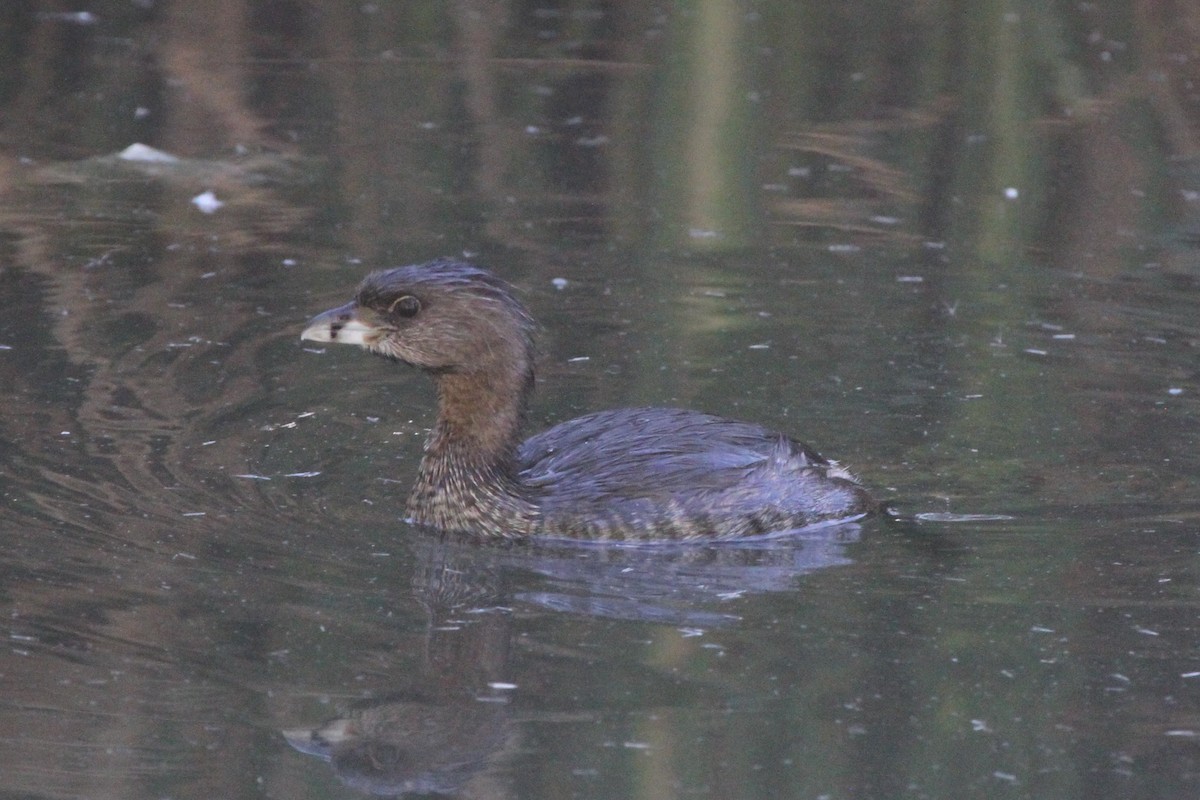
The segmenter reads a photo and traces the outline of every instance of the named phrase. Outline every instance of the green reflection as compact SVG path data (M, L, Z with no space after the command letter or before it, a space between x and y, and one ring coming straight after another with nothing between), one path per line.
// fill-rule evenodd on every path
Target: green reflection
M742 248L758 237L762 222L756 187L756 91L748 79L757 38L744 6L734 0L703 0L677 3L668 34L660 77L655 90L657 111L650 121L654 146L652 203L660 222L655 227L654 241L661 246L689 246L700 250Z

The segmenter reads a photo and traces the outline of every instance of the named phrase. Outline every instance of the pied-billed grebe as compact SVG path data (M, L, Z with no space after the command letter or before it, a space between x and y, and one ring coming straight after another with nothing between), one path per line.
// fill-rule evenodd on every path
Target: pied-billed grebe
M633 408L598 412L561 424L520 443L519 432L533 381L533 321L508 284L487 271L450 259L374 272L362 282L352 302L320 314L309 322L301 339L352 344L423 369L435 380L439 408L407 507L413 523L490 537L518 538L532 535L610 541L729 539L781 532L824 522L853 519L875 510L878 505L851 474L798 441L752 424L674 408Z

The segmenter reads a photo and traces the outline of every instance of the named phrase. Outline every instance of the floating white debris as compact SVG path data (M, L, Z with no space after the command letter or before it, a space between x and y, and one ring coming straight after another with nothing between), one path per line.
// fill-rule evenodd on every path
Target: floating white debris
M517 684L506 682L494 681L488 683L489 688L496 690L514 690L518 688Z
M118 159L128 161L148 163L162 163L173 164L181 162L179 158L168 153L140 143L133 143L117 154Z
M1168 394L1174 396L1182 395L1184 393L1184 389L1180 387L1170 387L1167 391Z
M564 278L560 277L556 277L551 280L551 284L555 289L560 291L564 289L568 286L568 280Z
M924 277L917 275L901 275L896 277L896 282L903 283L920 283L924 282Z
M844 244L832 244L827 247L828 251L832 253L851 253L858 252L862 249L858 245L842 243Z
M1018 199L1019 195L1019 190L1014 187L1007 187L1004 191L1004 195L1006 199L1010 200L1014 200Z
M220 201L211 190L202 193L192 198L191 202L203 213L208 214L212 214L224 205L224 202Z
M80 11L78 12L51 12L43 13L38 15L41 19L58 21L86 26L97 24L99 20L97 16L87 11Z

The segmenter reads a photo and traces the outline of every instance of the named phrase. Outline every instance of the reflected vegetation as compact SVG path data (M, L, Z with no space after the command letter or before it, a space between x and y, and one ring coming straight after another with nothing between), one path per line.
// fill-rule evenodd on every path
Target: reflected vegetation
M1200 652L1196 649L1200 372L1200 7L1193 3L866 2L524 3L133 2L100 0L78 9L43 3L4 3L0 15L0 594L8 645L0 656L0 795L46 798L335 797L438 792L469 797L1194 797L1200 787ZM688 406L761 422L844 456L904 517L753 546L644 551L536 545L497 549L421 536L399 520L432 406L425 383L367 362L306 352L295 339L310 310L331 304L367 268L466 253L516 283L546 328L531 430L599 408L643 404ZM119 159L138 142L179 161ZM222 204L205 213L193 200L209 191Z

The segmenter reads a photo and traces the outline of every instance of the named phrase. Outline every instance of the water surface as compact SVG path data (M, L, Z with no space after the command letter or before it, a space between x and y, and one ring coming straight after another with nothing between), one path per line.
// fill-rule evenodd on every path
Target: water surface
M31 798L348 797L438 792L468 797L1193 798L1200 789L1199 483L1200 197L1197 12L1184 4L1153 14L1122 1L1044 8L1017 3L512 4L281 4L229 0L215 4L98 2L76 13L30 4L5 8L0 105L0 604L9 627L0 667L0 795ZM403 523L403 503L432 415L432 387L417 373L344 348L308 348L297 340L305 319L346 298L369 268L467 254L514 282L543 326L532 429L619 404L682 404L787 430L850 466L900 513L753 544L654 549L482 544L420 532ZM171 156L150 162L117 156L136 142Z

